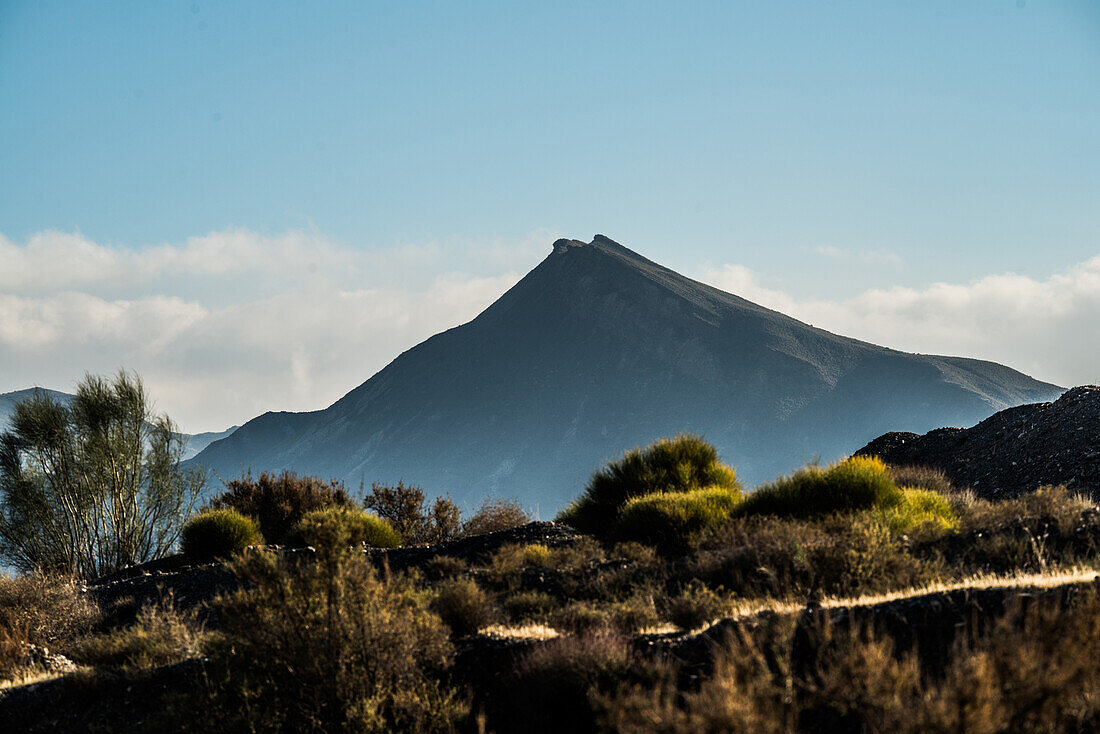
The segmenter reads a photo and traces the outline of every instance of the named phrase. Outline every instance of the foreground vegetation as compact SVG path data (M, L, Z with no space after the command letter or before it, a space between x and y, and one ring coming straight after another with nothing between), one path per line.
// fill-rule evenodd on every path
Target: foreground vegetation
M445 498L429 504L418 487L376 485L358 500L337 484L287 474L238 479L183 529L186 555L175 560L199 575L225 568L233 580L212 603L195 605L166 591L145 606L51 575L0 581L0 677L19 682L46 674L41 648L62 653L82 668L60 681L58 698L94 707L134 691L156 690L140 720L166 731L762 731L1082 731L1100 725L1100 595L1086 582L1017 594L1012 577L1026 573L1051 578L1070 571L1085 580L1100 563L1100 513L1090 499L1054 486L998 503L980 500L933 470L892 467L864 458L805 468L748 493L705 441L687 435L635 450L600 470L562 518L585 534L536 523L512 503L492 501L465 522ZM914 600L904 614L874 611L890 595ZM134 725L129 707L103 713L117 731ZM971 589L921 606L938 584ZM970 603L979 586L992 588L980 606Z

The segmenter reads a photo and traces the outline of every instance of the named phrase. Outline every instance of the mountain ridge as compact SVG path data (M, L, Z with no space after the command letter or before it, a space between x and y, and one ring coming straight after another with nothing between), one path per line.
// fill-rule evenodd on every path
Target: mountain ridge
M450 493L469 505L490 492L556 508L573 497L593 469L624 450L662 436L691 430L708 436L749 481L760 481L817 455L846 453L887 430L976 421L1006 406L1050 398L1061 389L992 362L934 355L914 355L833 334L672 271L599 234L590 243L560 238L540 264L470 322L444 331L399 354L391 363L328 407L305 413L264 413L196 458L227 480L243 471L291 468L353 483L403 479L423 485L430 493Z

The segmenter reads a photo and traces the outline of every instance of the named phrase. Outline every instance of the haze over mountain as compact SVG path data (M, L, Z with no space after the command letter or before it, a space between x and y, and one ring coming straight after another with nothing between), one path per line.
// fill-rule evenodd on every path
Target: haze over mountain
M252 471L292 469L350 483L406 480L472 508L488 494L513 497L548 516L574 498L595 468L633 446L686 431L703 434L751 485L819 456L826 460L852 451L885 431L924 431L944 425L970 425L1006 407L1056 398L1063 390L992 362L963 358L909 354L829 333L673 272L598 234L591 243L560 239L543 262L471 322L436 335L409 350L328 408L308 413L270 412L251 420L226 439L212 443L195 459L225 480Z
M39 387L36 387L0 394L0 432L7 430L15 410L16 403L33 397L35 393L43 393L57 401L67 404L73 398L71 394ZM184 448L180 458L186 460L194 457L211 443L226 437L236 430L240 426L233 426L228 429L218 432L206 432L198 434L180 434L184 439Z

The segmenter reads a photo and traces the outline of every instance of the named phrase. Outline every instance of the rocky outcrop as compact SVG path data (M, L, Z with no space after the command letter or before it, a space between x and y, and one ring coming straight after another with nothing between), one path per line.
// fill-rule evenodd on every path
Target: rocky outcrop
M970 487L982 497L995 498L1017 495L1043 485L1064 485L1072 489L1090 492L1100 491L1100 386L1084 386L1071 389L1054 402L1031 404L1003 410L971 428L941 428L922 435L898 432L884 434L859 450L858 455L875 455L892 464L928 466L940 469L957 485Z

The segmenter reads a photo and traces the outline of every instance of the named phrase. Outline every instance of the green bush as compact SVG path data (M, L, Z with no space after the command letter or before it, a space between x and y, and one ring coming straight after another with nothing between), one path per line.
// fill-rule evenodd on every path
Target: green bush
M337 506L307 513L289 535L288 539L294 544L312 546L319 549L336 550L363 545L370 547L387 548L398 547L402 539L386 520L354 507Z
M746 496L737 511L738 515L766 515L807 518L839 513L896 506L902 502L903 494L894 482L885 464L876 458L855 456L826 467L809 466L757 489Z
M739 492L723 486L679 492L659 492L633 498L624 505L614 526L614 534L617 540L638 542L655 547L659 553L665 556L683 555L692 549L703 532L719 526L728 521L740 500Z
M226 483L226 491L210 502L210 509L235 509L243 515L255 518L262 534L267 542L281 545L287 542L288 535L307 513L334 506L351 506L352 502L342 483L337 481L325 482L315 476L298 476L295 472L285 471L277 475L265 471L255 480L250 474Z
M190 519L183 528L181 538L182 551L186 555L195 559L205 560L226 557L242 551L248 546L261 543L262 539L257 523L252 519L233 509L214 509L204 511Z
M456 637L474 635L482 628L492 623L497 618L497 609L491 597L472 580L460 579L443 582L431 604L432 608L447 625Z
M619 512L630 499L657 492L683 492L706 487L721 487L737 492L741 490L733 469L720 462L715 448L699 436L684 434L671 439L661 439L643 449L636 448L629 451L620 459L595 472L580 498L561 513L558 519L586 533L602 536L612 527Z
M874 515L883 521L890 530L896 533L907 533L920 529L941 533L955 529L958 525L958 518L947 497L932 490L902 487L902 500L898 505L874 510Z

